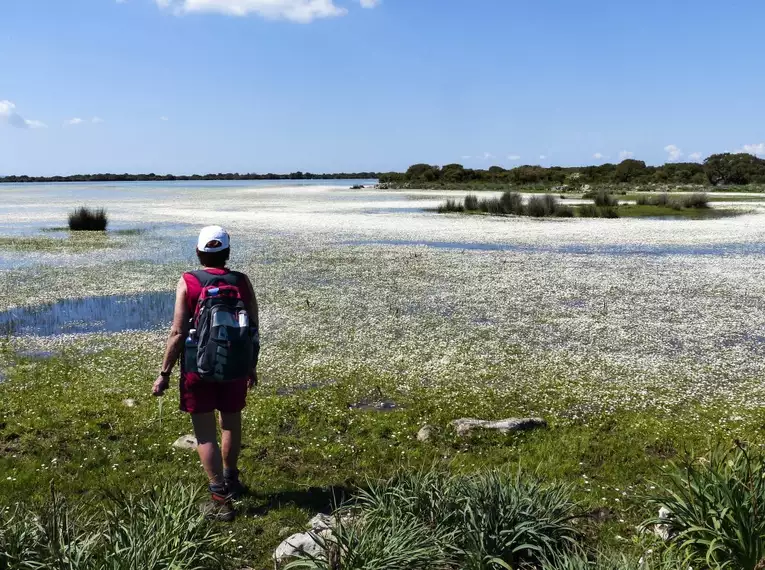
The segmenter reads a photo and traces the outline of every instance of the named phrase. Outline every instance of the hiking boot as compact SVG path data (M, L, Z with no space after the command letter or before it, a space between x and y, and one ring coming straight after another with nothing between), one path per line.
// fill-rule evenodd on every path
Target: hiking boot
M230 499L236 501L240 500L242 497L248 493L247 487L237 479L233 480L226 480L226 486L227 492Z
M242 484L239 478L239 471L229 470L227 469L224 474L224 479L227 493L230 498L235 501L241 499L241 497L247 494L248 490L246 486Z
M212 492L209 500L201 505L201 509L205 517L209 520L224 522L231 522L235 519L236 513L231 503L231 497L227 494L223 495L218 493Z

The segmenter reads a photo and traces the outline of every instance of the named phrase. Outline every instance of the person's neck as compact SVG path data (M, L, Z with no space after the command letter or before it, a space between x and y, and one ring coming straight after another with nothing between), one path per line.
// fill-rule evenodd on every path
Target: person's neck
M221 267L203 266L203 269L206 270L210 269L219 270L225 270L227 269L225 266Z

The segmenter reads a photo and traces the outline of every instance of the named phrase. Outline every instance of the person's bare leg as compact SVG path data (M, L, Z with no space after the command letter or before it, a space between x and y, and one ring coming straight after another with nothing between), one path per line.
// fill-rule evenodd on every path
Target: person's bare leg
M238 460L241 449L241 434L242 430L241 411L234 413L221 413L220 416L222 456L223 466L227 471L237 473Z
M194 431L198 442L198 454L211 485L217 487L224 485L223 470L223 465L221 451L217 441L217 428L215 414L214 412L200 414L191 414Z

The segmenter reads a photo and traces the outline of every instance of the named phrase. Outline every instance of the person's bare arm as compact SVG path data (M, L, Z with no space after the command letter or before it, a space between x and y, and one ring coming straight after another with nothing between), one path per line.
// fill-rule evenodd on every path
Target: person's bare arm
M187 290L185 282L182 277L177 284L174 314L170 332L167 342L161 370L160 374L154 384L153 389L153 394L157 396L162 396L164 392L169 386L169 379L175 364L178 360L183 350L185 339L188 333L190 316L186 302Z

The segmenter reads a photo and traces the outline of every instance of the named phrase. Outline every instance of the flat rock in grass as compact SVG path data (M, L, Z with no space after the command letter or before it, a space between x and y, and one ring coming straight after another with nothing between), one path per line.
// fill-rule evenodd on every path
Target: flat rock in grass
M421 442L425 442L430 440L433 434L434 428L429 425L425 425L418 431L417 436L417 440Z
M188 450L194 450L198 447L198 443L196 438L192 435L185 435L180 437L174 442L173 442L172 446L179 449Z
M512 418L495 421L470 418L461 418L451 422L458 435L462 436L467 435L475 429L481 429L494 430L503 433L507 433L517 431L522 431L539 428L546 427L548 422L541 418Z
M320 542L329 541L333 536L333 530L340 524L348 524L354 520L352 514L346 513L340 517L319 513L310 520L308 524L310 531L293 534L283 541L277 548L273 556L277 568L290 558L305 557L321 557L324 553L324 549L320 546Z
M331 530L313 531L293 534L283 541L276 549L273 556L277 568L286 561L291 558L304 557L312 557L317 558L322 555L323 549L317 541L317 537L322 538L329 538L331 535Z
M134 399L130 398L123 400L123 405L130 408L135 407L136 403Z

